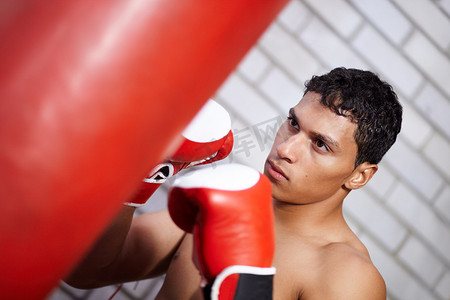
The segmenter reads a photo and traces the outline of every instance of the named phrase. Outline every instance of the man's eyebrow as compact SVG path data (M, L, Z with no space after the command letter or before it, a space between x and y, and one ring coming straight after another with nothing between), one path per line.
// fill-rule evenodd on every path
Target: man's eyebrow
M340 150L340 146L338 142L334 139L329 136L321 134L322 133L316 132L314 132L312 133L315 138L321 140L326 144L331 147L334 151L339 150Z
M290 108L289 111L289 116L293 118L293 119L297 121L297 117L296 117L294 108Z

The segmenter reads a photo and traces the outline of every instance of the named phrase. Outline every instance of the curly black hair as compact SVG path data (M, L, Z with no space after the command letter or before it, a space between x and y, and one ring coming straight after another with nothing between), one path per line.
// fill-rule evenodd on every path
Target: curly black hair
M402 107L391 85L383 81L375 74L369 71L365 71L356 69L349 69L341 67L333 70L326 74L319 76L313 76L310 80L305 83L305 90L304 94L311 91L321 94L321 104L331 109L335 114L347 117L353 122L357 124L354 136L358 149L355 163L355 167L364 162L378 164L384 155L394 143L401 128L402 116Z

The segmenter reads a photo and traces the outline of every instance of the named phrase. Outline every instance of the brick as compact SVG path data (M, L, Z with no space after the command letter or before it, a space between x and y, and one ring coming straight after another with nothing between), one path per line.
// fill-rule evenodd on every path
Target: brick
M245 156L245 154L241 153L237 154L233 154L233 162L236 163L242 164L253 168L257 170L262 173L263 173L264 169L264 164L270 149L266 149L265 151L262 151L256 148L251 153L249 156Z
M450 143L439 134L435 133L429 141L423 151L426 157L431 161L433 165L443 173L446 177L449 182L450 180Z
M272 118L279 113L265 101L262 96L257 93L252 87L247 84L240 78L236 74L232 74L223 85L222 85L217 94L223 104L248 123L255 124L265 121Z
M443 54L420 32L416 31L409 39L404 46L404 53L430 78L442 89L447 96L450 96L450 62L447 56ZM450 26L447 30L447 34L450 38Z
M308 8L306 8L304 4L299 1L295 0L294 1L290 1L287 5L279 15L277 19L279 23L289 30L291 33L295 33L303 27L310 17L311 13Z
M250 125L241 123L243 124L235 125L237 124L233 124L233 134L234 140L233 149L229 156L230 161L234 163L240 163L244 161L250 161L255 155L255 151L258 151L258 146L256 138L252 130Z
M399 184L394 190L387 201L387 205L394 210L399 217L419 236L428 243L428 246L435 251L435 253L439 254L440 258L445 260L446 264L450 264L450 230L447 225L442 222L433 211L433 210L422 201L410 190L404 184Z
M374 265L378 268L386 283L388 294L396 299L418 299L437 300L422 283L417 280L406 270L390 255L384 251L375 243L371 239L366 236L362 236L361 240L365 245L369 251Z
M139 214L149 213L168 208L167 207L167 196L168 190L171 185L174 182L169 179L164 184L160 186L150 198L145 205L138 208L136 212Z
M231 121L232 130L238 130L243 128L248 125L247 124L244 120L232 113L230 113Z
M312 55L278 24L274 23L264 34L259 43L260 47L265 50L274 61L294 78L296 82L301 83L308 79L313 74L314 74L319 67L318 63Z
M353 219L350 215L349 216L345 210L344 212L344 217L346 221L347 224L354 233L358 236L359 236L364 233L360 225L355 221Z
M342 0L329 1L325 0L305 0L304 2L308 3L312 7L316 13L326 20L326 22L344 38L349 38L361 25L363 21L362 17L346 2Z
M261 53L261 52L258 48L254 47L244 58L242 62L238 66L238 71L246 77L249 81L253 82L257 82L263 75L268 69L270 65L270 62L265 55Z
M393 0L401 9L405 13L436 43L442 50L446 50L450 45L450 19L441 11L436 6L432 1L424 0Z
M443 299L450 299L450 271L447 271L446 273L440 281L436 288L436 293Z
M262 172L264 167L264 163L273 143L278 128L283 120L281 116L278 116L267 121L258 124L244 125L237 127L233 127L234 143L233 150L229 157L230 162L239 163L250 166Z
M448 185L447 185L437 198L435 204L434 202L434 206L436 209L438 214L442 216L449 224L450 222L450 186Z
M390 45L386 39L385 39L370 26L364 26L352 42L352 44L359 54L369 61L377 71L400 93L409 99L415 96L416 92L423 80L422 76L397 49Z
M251 127L252 126L248 126L237 129L234 129L233 132L235 140L233 150L229 156L230 162L243 164L254 168L261 172L263 171L264 163L268 153L270 151L271 145L261 149L258 144L258 141Z
M79 289L72 287L65 283L66 282L61 281L60 283L59 290L61 290L56 293L59 295L63 295L61 294L65 293L77 298L86 298L89 294L90 292L84 289ZM57 297L55 300L58 299ZM55 292L57 291L56 289Z
M374 193L380 198L384 200L389 190L395 185L396 179L395 177L387 165L382 162L379 165L378 170L372 178L367 185L367 188L371 190Z
M426 84L424 88L420 92L414 102L418 109L427 119L431 123L444 132L447 138L450 138L450 103L436 88L429 84Z
M100 299L109 299L114 293L117 289L117 286L113 285L109 286L108 286L91 290L92 294L91 292L88 297L82 298L85 299L93 300ZM114 296L113 300L130 300L130 298L126 296L127 295L120 291Z
M450 0L437 0L436 2L439 7L445 12L448 14L446 15L450 15Z
M406 229L383 207L378 203L366 192L362 190L354 190L350 194L344 202L344 210L350 216L367 231L377 238L389 251L395 251L400 245L407 233Z
M407 241L402 247L398 255L399 259L406 265L420 278L426 283L428 287L432 287L436 284L438 280L445 270L445 264L437 258L430 250L426 248L424 244L416 238L412 236Z
M218 95L214 95L213 98L214 99L227 110L230 116L231 121L231 125L232 129L236 127L239 128L239 126L243 126L243 124L246 124L245 115L243 116L240 115L235 113L232 108L228 107L228 106L225 100L220 97L220 95L216 94Z
M134 298L131 299L154 299L162 286L164 280L164 276L160 276L155 278L134 282L123 283L122 292L130 295Z
M402 127L400 135L411 145L416 149L421 149L433 133L433 129L428 123L416 110L414 105L405 101L401 101L403 108L403 116Z
M287 116L289 109L297 104L301 99L303 95L304 86L294 82L285 75L282 71L277 68L271 70L268 74L262 81L259 86L261 90L270 100L273 105L277 107L279 112L284 115Z
M299 35L299 37L305 46L309 48L311 52L315 53L324 64L330 69L341 66L343 66L364 69L368 69L367 64L357 56L344 40L341 39L334 33L318 18L314 17Z
M413 29L412 25L397 7L387 0L380 0L376 1L368 0L350 0L352 4L356 6L359 11L389 40L393 43L398 46L403 42L409 33Z
M418 191L423 197L429 201L434 198L438 191L444 183L444 182L440 175L416 152L411 149L405 142L398 138L396 142L385 156L385 160L401 177Z
M73 298L67 293L59 288L56 289L50 293L46 299L47 300L71 300L75 299Z

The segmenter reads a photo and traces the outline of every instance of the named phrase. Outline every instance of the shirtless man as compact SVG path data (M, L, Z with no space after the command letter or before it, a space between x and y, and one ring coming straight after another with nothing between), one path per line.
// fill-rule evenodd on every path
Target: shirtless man
M307 83L304 96L298 104L290 109L288 117L279 130L265 164L264 172L271 181L274 207L276 246L273 266L277 269L274 279L274 300L298 299L386 299L386 288L383 279L371 261L367 250L347 225L342 214L343 201L350 191L364 186L377 171L380 160L395 141L401 127L402 109L392 88L370 72L350 69L338 68L323 76L315 76ZM186 234L177 251L174 245L178 245L182 234L174 228L167 236L165 244L155 244L155 226L162 228L154 223L158 216L170 225L164 212L158 212L156 216L146 215L138 217L129 234L126 245L137 239L140 243L138 247L125 247L121 257L135 256L135 261L148 268L138 273L124 270L121 276L105 281L104 284L125 280L135 280L150 277L160 267L162 273L172 257L164 284L156 299L202 299L199 287L201 278L192 261L192 237ZM157 253L165 245L168 255L160 255L164 264L152 262L151 253Z

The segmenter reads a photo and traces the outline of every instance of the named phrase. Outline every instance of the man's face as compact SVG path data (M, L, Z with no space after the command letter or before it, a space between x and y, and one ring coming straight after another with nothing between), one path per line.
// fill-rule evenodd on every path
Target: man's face
M330 198L343 188L343 184L353 172L357 151L357 145L354 139L355 124L345 117L337 115L328 108L320 104L320 94L313 92L308 92L298 104L290 110L289 116L279 129L272 148L265 163L264 172L272 182L273 197L280 201L299 204L304 204L318 202Z

